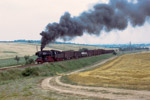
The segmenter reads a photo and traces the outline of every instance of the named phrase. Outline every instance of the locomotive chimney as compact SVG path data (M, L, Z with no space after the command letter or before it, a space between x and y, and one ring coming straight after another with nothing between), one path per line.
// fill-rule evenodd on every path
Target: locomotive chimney
M42 45L41 48L40 47L41 51L43 51Z

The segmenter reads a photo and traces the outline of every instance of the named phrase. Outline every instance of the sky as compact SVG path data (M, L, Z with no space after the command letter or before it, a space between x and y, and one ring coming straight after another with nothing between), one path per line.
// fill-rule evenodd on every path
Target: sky
M73 16L77 16L81 14L82 12L92 8L94 4L101 2L102 3L106 3L109 1L107 0L1 0L0 3L0 41L7 41L20 39L33 40L39 40L41 39L40 32L43 31L48 23L59 22L60 17L66 12L68 12ZM102 31L100 35L98 36L85 34L81 37L77 37L70 41L65 41L68 42L78 43L85 44L120 44L132 42L133 43L150 43L150 38L149 40L150 34L150 20L143 25L144 26L138 27L139 26L133 27L129 24L129 25L126 29L122 31L116 30L109 32ZM57 41L64 41L59 39L58 39Z

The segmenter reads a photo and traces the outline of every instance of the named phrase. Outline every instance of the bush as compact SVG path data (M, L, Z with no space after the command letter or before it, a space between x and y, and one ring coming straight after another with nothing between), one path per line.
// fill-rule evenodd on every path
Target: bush
M39 68L31 68L29 67L25 69L22 73L22 75L26 77L27 76L39 76Z
M35 62L34 59L31 58L27 60L26 64L33 64Z
M22 77L20 70L16 69L11 69L11 70L0 72L0 81L1 81L4 80L2 81L7 80L12 80L17 79Z
M117 54L114 50L113 55L117 55Z
M17 56L13 59L17 61L17 65L19 63L20 59L21 58Z
M29 56L27 55L25 55L24 58L27 64L28 58L29 60Z

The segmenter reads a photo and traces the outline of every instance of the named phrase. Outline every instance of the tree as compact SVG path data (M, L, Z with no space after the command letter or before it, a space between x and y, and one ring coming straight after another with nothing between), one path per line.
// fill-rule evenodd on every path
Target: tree
M34 63L34 59L30 58L32 59L27 60L29 61L29 65L30 64Z
M117 54L114 50L113 55L117 55Z
M25 55L24 58L27 64L27 60L29 59L29 56L27 55Z
M17 65L19 63L20 59L21 58L16 55L16 57L14 58L17 62Z
M88 51L88 49L86 48L83 48L81 49L78 50L82 52L84 51Z
M33 64L34 63L34 59L30 58L31 59L28 59L26 64Z

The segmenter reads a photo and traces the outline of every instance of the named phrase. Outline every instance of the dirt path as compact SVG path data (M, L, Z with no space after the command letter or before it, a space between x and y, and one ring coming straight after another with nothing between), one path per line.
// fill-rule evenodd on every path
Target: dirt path
M61 76L55 76L57 77L52 77L44 79L41 83L41 87L46 90L50 90L56 92L61 93L65 94L63 93L74 95L84 96L89 97L104 98L112 100L150 100L150 91L144 91L130 90L122 89L112 88L96 87L81 86L66 84L67 83L62 83L60 80ZM77 73L82 71L91 69L96 67L107 62L108 61L112 60L113 59L117 57L113 57L109 59L107 59L105 60L92 66L87 67L73 72L67 73L65 74L68 75L73 73Z

